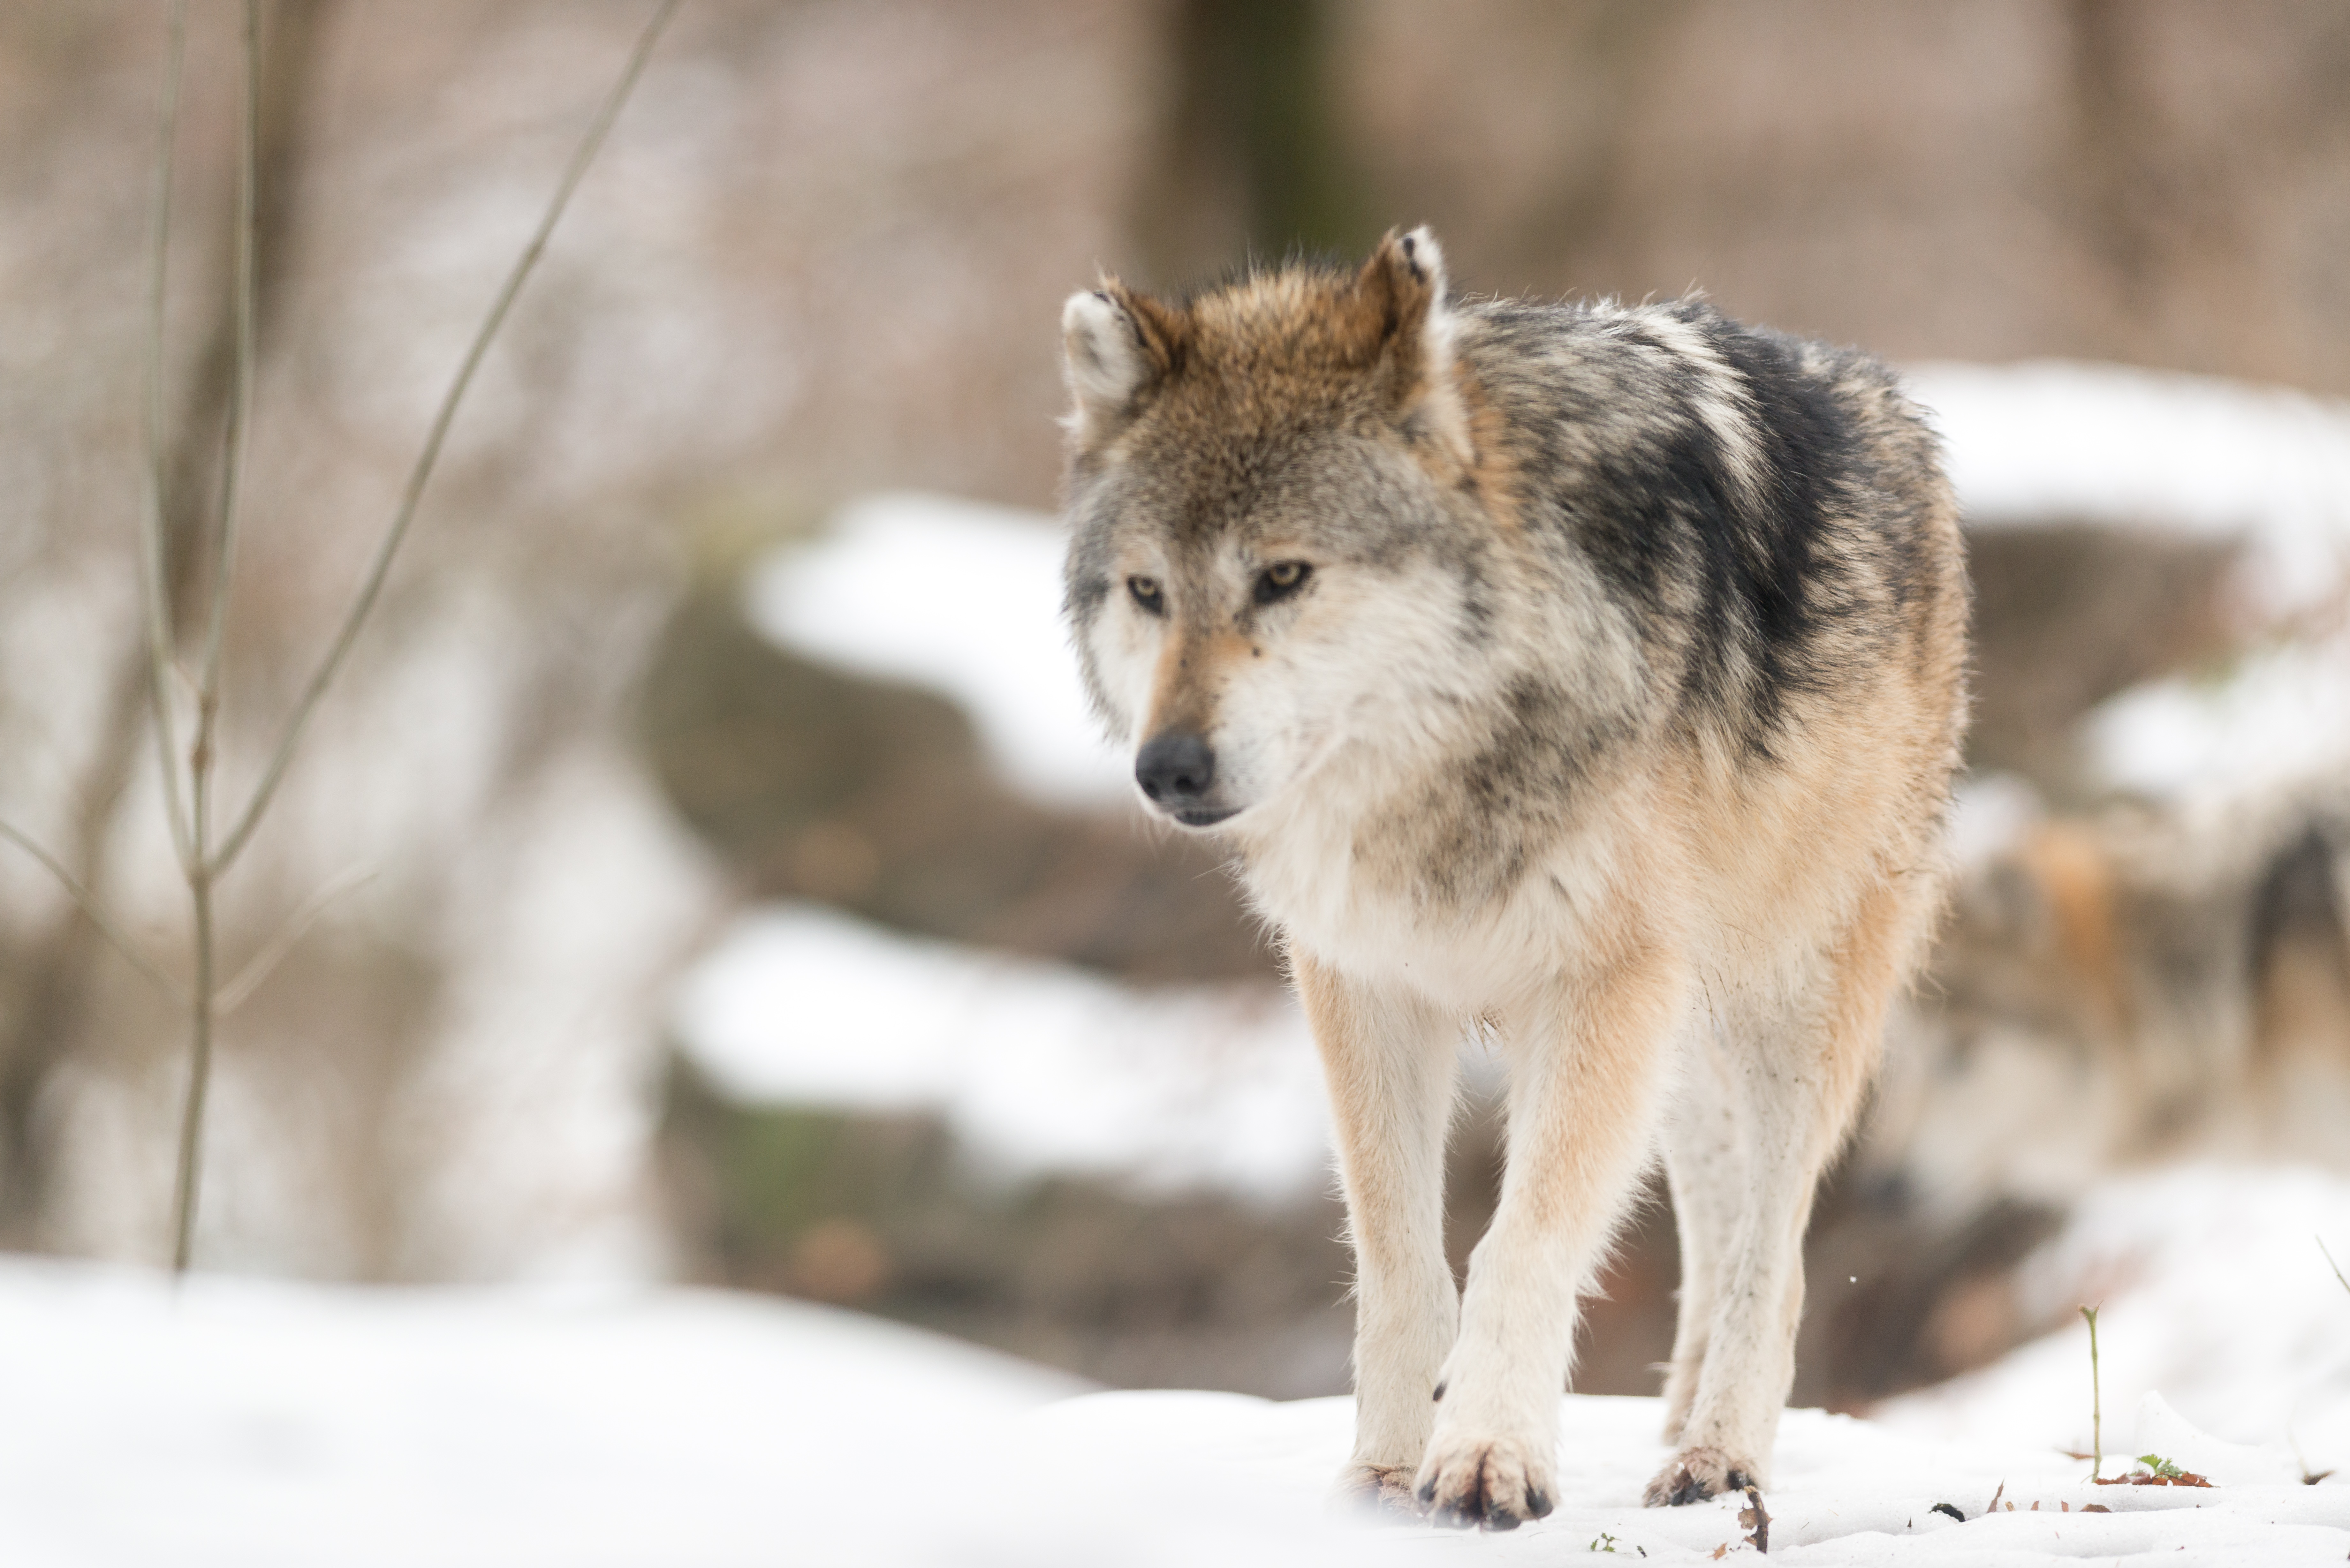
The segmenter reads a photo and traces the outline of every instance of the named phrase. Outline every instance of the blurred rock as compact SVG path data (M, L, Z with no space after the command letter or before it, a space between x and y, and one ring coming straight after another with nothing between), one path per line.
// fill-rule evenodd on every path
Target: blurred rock
M1306 1190L1287 1205L1264 1205L1215 1193L1145 1194L1109 1180L1061 1177L1010 1184L977 1168L934 1118L739 1106L727 1101L680 1060L668 1081L660 1140L679 1231L696 1272L725 1283L858 1305L1121 1386L1219 1387L1290 1397L1344 1391L1351 1334L1340 1207L1331 1194Z
M947 700L912 687L842 672L773 647L745 624L731 585L713 585L687 596L659 640L643 686L640 732L657 774L679 810L757 897L816 898L898 929L1031 955L1064 959L1133 980L1152 981L1272 976L1276 965L1211 844L1151 830L1136 812L1055 812L1032 804L1005 788L989 769L968 720Z
M2241 649L2243 633L2229 618L2228 578L2242 547L2230 541L2084 522L2056 521L1969 528L1967 541L1974 593L1974 707L1967 748L1971 766L2022 774L2053 797L2077 800L2084 793L2076 740L2078 722L2096 704L2134 685L2207 663Z
M2338 784L2208 810L2128 808L2040 823L1961 880L1944 939L1915 998L1896 1014L1889 1060L1862 1162L1878 1177L1908 1185L1924 1210L1948 1219L2007 1199L2061 1205L2095 1175L2190 1154L2350 1167L2350 794Z

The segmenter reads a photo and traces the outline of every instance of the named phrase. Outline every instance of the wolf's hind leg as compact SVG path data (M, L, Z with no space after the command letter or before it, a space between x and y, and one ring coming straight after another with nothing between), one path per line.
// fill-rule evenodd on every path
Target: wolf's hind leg
M1792 998L1740 998L1729 1006L1716 1056L1721 1083L1740 1122L1738 1184L1742 1208L1729 1244L1714 1265L1712 1309L1702 1365L1672 1459L1649 1484L1644 1498L1652 1506L1692 1501L1748 1485L1766 1486L1777 1423L1793 1379L1794 1345L1804 1296L1803 1242L1819 1176L1849 1130L1879 1050L1887 1005L1907 966L1919 920L1908 889L1891 880L1871 894L1840 943L1815 964L1814 981Z
M1500 1022L1512 1071L1507 1165L1496 1216L1471 1257L1459 1338L1445 1364L1445 1392L1416 1489L1441 1522L1505 1529L1550 1511L1555 1496L1560 1403L1573 1353L1577 1291L1587 1279L1650 1153L1671 1042L1685 996L1678 960L1654 944L1629 943L1604 967L1553 980L1523 1005L1503 1010Z
M1740 1144L1741 1116L1722 1078L1718 1020L1710 1012L1692 1021L1682 1046L1681 1066L1663 1137L1666 1169L1678 1236L1680 1262L1676 1334L1664 1394L1667 1411L1663 1440L1677 1444L1691 1407L1706 1356L1721 1265L1731 1248L1743 1205L1747 1158Z
M1459 1298L1443 1247L1444 1150L1464 1021L1450 1017L1411 992L1361 986L1303 954L1294 954L1294 971L1327 1082L1357 1270L1356 1394L1357 1434L1354 1453L1339 1481L1343 1490L1370 1501L1412 1511L1410 1487L1434 1422L1438 1371L1454 1336Z

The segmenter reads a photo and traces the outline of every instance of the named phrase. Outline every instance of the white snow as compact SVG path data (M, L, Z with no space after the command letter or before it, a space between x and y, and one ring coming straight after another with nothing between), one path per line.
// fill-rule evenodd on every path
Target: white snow
M2090 1446L2088 1331L2075 1309L2096 1306L2103 1401L2109 1427L2158 1391L2187 1419L2220 1440L2253 1449L2273 1473L2350 1468L2350 1295L2327 1265L2319 1239L2337 1260L2350 1261L2350 1180L2324 1172L2195 1164L2111 1179L2085 1193L2061 1232L2018 1271L2019 1307L2028 1320L2064 1325L1977 1372L1879 1406L1877 1417L1905 1431L1938 1437L2025 1441L2086 1452Z
M858 1542L905 1531L938 1478L1017 1413L1082 1388L1076 1380L896 1326L799 1303L679 1290L564 1295L491 1289L359 1289L196 1277L181 1293L144 1272L0 1260L0 1560L16 1568L523 1568L535 1563L585 1568L858 1561Z
M1954 789L1949 829L1950 849L1953 861L1961 867L1974 868L2014 846L2045 815L2044 802L2028 781L2011 773L1992 772L1961 776Z
M1310 1038L1292 1000L1268 985L1128 988L1075 968L907 938L816 906L779 904L746 915L690 973L677 996L671 1024L687 1054L724 1092L740 1102L939 1112L984 1165L1008 1176L1058 1171L1121 1175L1159 1189L1206 1185L1281 1199L1326 1179L1328 1144L1323 1087Z
M1640 1508L1638 1490L1664 1459L1657 1400L1570 1397L1564 1402L1558 1511L1511 1535L1476 1537L1332 1516L1326 1491L1349 1446L1351 1402L1184 1393L1079 1394L1073 1380L913 1332L818 1307L681 1290L562 1295L507 1290L324 1287L197 1277L177 1296L153 1274L11 1259L0 1262L0 1560L23 1568L296 1568L431 1564L435 1568L983 1565L1092 1568L1580 1561L1596 1547L1640 1562L1752 1561L1731 1499L1666 1511ZM2350 1484L2247 1480L2207 1490L2087 1486L2085 1465L2022 1440L1937 1440L1814 1410L1784 1417L1768 1507L1773 1560L1798 1563L2055 1563L2071 1560L2275 1568L2350 1556ZM2152 1438L2185 1453L2205 1440L2157 1410ZM1981 1517L1999 1489L2017 1511Z
M1122 800L1133 792L1128 765L1110 749L1090 712L1060 618L1063 535L1048 517L1033 512L917 492L874 494L843 507L817 544L773 551L747 576L744 603L753 624L781 646L852 671L920 684L953 697L973 719L990 756L1009 782L1052 805L1085 806Z
M2301 643L2262 649L2222 675L2209 680L2165 679L2120 693L2087 715L2085 737L2091 772L2106 785L2158 799L2221 801L2305 779L2350 776L2350 626Z

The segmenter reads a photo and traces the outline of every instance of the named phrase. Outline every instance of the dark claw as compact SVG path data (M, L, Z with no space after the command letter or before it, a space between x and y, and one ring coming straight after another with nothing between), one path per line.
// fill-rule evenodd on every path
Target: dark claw
M1537 1519L1547 1517L1553 1511L1553 1501L1547 1492L1538 1489L1531 1489L1528 1494L1528 1505L1531 1517Z
M1433 1400L1440 1403L1444 1397L1448 1385L1447 1381L1440 1380L1435 1386L1433 1394Z
M1676 1476L1674 1487L1668 1499L1669 1506L1680 1506L1706 1500L1708 1494L1701 1480L1689 1470L1683 1469Z
M1754 1485L1742 1470L1732 1469L1727 1471L1725 1490L1733 1491L1743 1491Z

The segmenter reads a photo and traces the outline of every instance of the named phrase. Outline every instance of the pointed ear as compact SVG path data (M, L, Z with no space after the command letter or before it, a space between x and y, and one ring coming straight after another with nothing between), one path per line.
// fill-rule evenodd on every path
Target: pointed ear
M1109 277L1098 288L1072 295L1065 304L1062 319L1066 379L1072 397L1072 410L1066 422L1082 450L1104 445L1129 423L1148 392L1176 369L1185 334L1180 314Z
M1455 376L1452 348L1453 319L1447 299L1447 282L1441 251L1430 231L1425 225L1405 233L1388 232L1357 278L1356 294L1364 317L1378 337L1375 375L1390 415L1408 436L1432 442L1439 452L1464 466L1474 461L1467 410Z

